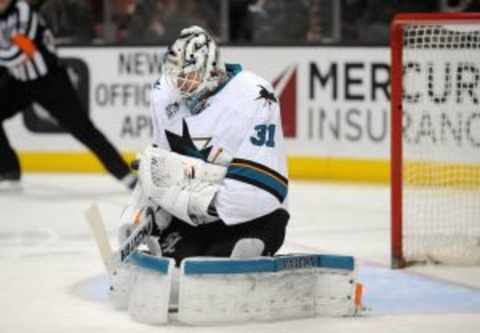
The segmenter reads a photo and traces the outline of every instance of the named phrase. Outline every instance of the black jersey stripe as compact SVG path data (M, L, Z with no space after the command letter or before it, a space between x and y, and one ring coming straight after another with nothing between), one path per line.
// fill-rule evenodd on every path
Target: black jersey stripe
M34 14L33 12L29 10L28 12L28 16L27 23L26 25L24 34L27 36L30 36L30 31L32 27L32 22Z

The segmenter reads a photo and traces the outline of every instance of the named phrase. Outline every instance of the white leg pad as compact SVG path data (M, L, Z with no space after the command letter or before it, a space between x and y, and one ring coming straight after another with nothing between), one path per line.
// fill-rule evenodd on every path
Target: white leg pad
M129 298L128 311L132 319L139 322L158 325L167 323L168 319L169 297L170 299L172 272L174 267L174 263L172 259L151 256L146 254L134 253L129 260L136 266L135 275Z
M131 288L132 287L136 268L132 264L128 263L121 263L113 272L110 277L111 282L111 286L109 290L109 298L114 307L119 310L126 310L128 306Z
M355 287L355 274L353 257L310 255L300 255L269 258L265 257L249 259L190 258L183 261L181 269L178 318L181 322L189 324L208 324L259 321L270 321L321 316L341 316L354 315L356 308L354 299Z
M180 269L174 267L172 270L171 289L169 305L170 309L178 309L179 297L179 293L180 285L179 287L180 279Z
M252 258L259 257L262 255L265 245L263 241L259 239L253 238L245 238L239 240L235 245L230 257L233 258Z

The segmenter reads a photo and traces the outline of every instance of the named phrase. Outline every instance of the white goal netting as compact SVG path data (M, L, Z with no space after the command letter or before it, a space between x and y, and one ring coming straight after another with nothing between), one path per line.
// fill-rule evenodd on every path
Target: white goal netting
M403 35L403 183L403 253L406 261L425 261L458 264L480 264L480 24L427 24L405 25Z

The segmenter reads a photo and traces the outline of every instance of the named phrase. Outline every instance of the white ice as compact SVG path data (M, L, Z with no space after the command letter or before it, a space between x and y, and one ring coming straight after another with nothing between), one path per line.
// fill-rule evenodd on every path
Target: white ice
M24 177L22 193L0 193L0 333L11 333L140 332L210 332L290 332L369 332L480 332L480 268L428 267L417 267L402 271L389 271L389 193L387 187L358 185L292 182L289 195L292 216L285 245L280 252L314 252L353 255L359 260L360 277L365 279L365 300L372 311L355 318L321 318L270 323L252 323L240 325L202 327L174 326L154 327L133 322L125 312L114 311L106 299L85 297L85 286L92 281L100 280L106 275L84 218L84 211L92 203L97 202L106 221L109 235L114 243L118 219L128 196L120 184L108 176L96 175L28 174Z

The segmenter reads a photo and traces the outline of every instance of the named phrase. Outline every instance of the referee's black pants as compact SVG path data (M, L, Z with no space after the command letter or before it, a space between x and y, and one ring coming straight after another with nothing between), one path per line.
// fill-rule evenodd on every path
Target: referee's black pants
M92 151L111 174L118 179L125 177L130 171L128 165L122 158L118 152L102 133L96 128L83 108L78 95L72 84L64 67L59 67L52 70L44 77L28 82L21 82L9 76L0 78L0 173L20 171L18 156L10 144L3 127L3 121L36 102L46 109L53 118L67 131Z

